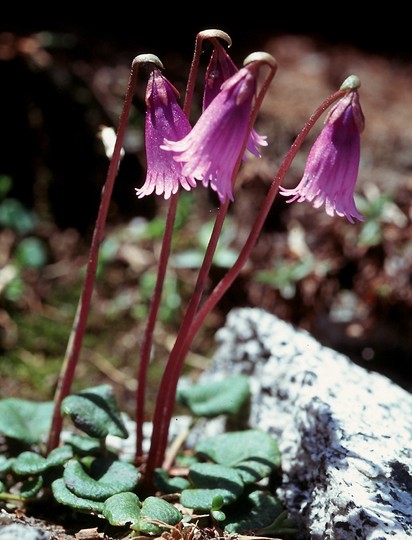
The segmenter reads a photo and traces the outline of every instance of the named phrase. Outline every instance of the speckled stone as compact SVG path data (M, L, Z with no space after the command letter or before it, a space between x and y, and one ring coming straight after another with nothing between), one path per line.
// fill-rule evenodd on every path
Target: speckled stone
M277 438L282 455L283 484L278 494L299 524L299 539L322 540L363 540L406 539L412 537L412 396L386 377L359 367L342 354L321 345L310 335L259 309L234 309L228 316L226 324L217 334L218 347L212 365L204 375L204 379L221 378L231 374L249 374L252 394L249 427L262 429L271 433ZM222 422L217 429L224 429Z
M51 540L52 538L50 534L46 532L30 526L22 524L11 524L9 525L0 526L0 540Z

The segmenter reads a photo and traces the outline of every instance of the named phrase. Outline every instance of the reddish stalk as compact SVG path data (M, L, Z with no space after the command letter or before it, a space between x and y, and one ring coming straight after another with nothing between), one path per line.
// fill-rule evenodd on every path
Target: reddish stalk
M186 330L185 337L180 348L181 363L187 354L195 336L208 314L211 312L239 274L249 257L252 250L258 239L265 221L277 194L280 186L288 171L293 160L300 148L304 140L319 118L331 105L345 94L346 90L339 90L330 96L316 109L295 140L283 161L268 191L261 209L245 243L235 263L215 287L195 316L190 327Z
M86 328L98 261L99 249L103 238L105 225L114 184L118 170L125 131L132 101L137 77L138 68L141 63L153 63L161 66L160 60L153 55L146 54L138 56L133 60L123 107L119 123L118 132L106 179L102 192L100 205L93 233L84 283L67 347L64 360L58 381L54 399L54 408L47 446L47 454L58 446L62 427L61 404L64 398L70 393Z
M194 290L178 332L177 338L169 357L159 388L153 420L153 430L150 448L146 465L145 480L146 485L150 486L154 469L161 466L168 441L168 434L174 399L177 387L178 378L174 377L174 372L177 368L176 362L181 356L179 352L187 331L199 305L206 283L207 278L229 204L228 199L219 209L213 230L195 286Z
M175 344L171 352L160 384L153 422L153 430L150 449L146 465L145 482L147 487L151 486L153 473L156 468L161 466L164 458L168 441L168 435L175 399L178 381L184 364L185 354L182 354L182 348L185 344L187 334L190 329L195 315L203 295L217 245L229 205L228 198L219 209L214 226L197 279L194 290L178 332ZM276 65L273 58L263 53L255 53L263 56L250 55L247 60L251 62L267 63L272 67L270 74L266 78L259 94L254 103L245 140L232 175L233 184L237 176L248 139L250 131L254 123L265 92L276 71Z
M230 36L221 30L213 29L202 31L197 34L193 58L191 66L190 74L197 73L200 60L200 56L202 51L201 47L204 40L209 39L213 44L218 43L218 38L225 40L229 47L230 47L232 43ZM184 112L189 117L190 110L193 98L196 81L196 76L190 76L186 87Z
M170 248L173 235L173 230L177 207L178 199L178 193L171 197L167 215L156 279L152 300L150 305L148 318L143 341L137 375L136 404L135 415L136 429L135 462L137 464L143 460L143 427L145 415L146 390L147 382L147 374L150 361L154 330L160 305L167 265L170 254ZM231 43L230 37L218 30L210 30L201 32L197 35L192 63L188 79L183 110L188 118L192 103L198 68L200 62L201 48L202 40L207 39L214 40L219 37Z
M147 373L149 365L152 346L153 336L155 326L160 305L167 265L169 257L178 200L178 193L171 196L166 221L159 260L155 286L149 310L148 318L141 350L140 359L137 376L135 424L136 423L135 463L138 464L142 461L143 455L143 427L145 415L146 390L147 382Z

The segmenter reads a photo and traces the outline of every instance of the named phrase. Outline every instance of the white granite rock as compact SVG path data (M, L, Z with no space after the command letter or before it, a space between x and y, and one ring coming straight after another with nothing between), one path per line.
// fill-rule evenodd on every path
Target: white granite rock
M5 526L0 525L0 540L52 540L51 535L47 532L41 530L24 524L10 524Z
M267 312L253 308L232 310L225 325L217 334L218 348L212 364L202 378L221 378L231 374L249 374L252 393L249 427L266 430L277 438L282 455L283 484L278 494L299 525L299 539L322 540L363 540L406 539L412 537L412 395L382 375L368 371L356 365L345 356L321 345L307 333L296 329Z

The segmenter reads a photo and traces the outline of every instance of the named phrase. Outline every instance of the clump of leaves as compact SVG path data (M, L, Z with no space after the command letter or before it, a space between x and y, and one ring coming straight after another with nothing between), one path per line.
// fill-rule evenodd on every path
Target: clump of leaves
M147 494L143 488L141 471L120 452L107 445L108 436L126 440L129 436L123 413L119 410L111 385L100 385L69 395L62 401L61 412L69 424L64 442L45 457L44 441L51 423L53 402L38 403L14 398L0 400L0 433L5 439L8 451L0 457L0 504L7 508L27 506L34 502L48 502L85 514L96 516L114 526L128 529L139 535L158 535L175 526L186 527L194 524L208 526L218 525L222 530L232 533L249 533L259 530L270 536L294 531L293 525L281 503L270 488L270 479L280 471L280 453L276 442L269 434L253 429L225 433L201 440L193 449L185 449L180 458L190 452L190 464L177 476L163 469L157 469L155 477L156 493ZM222 414L236 416L245 406L249 398L248 379L242 376L235 376L219 383L194 384L179 393L181 404L186 406L194 417L210 417Z

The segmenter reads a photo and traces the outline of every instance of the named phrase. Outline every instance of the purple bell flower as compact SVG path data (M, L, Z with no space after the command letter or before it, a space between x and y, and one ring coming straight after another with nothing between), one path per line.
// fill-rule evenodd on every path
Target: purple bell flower
M360 105L358 91L355 89L347 92L333 107L325 120L325 126L310 150L302 179L296 188L290 189L280 188L280 194L291 197L287 202L299 202L308 201L312 203L313 207L318 208L325 204L326 213L332 217L335 213L340 216L346 216L350 222L354 223L353 217L363 222L363 217L357 210L354 200L354 191L359 169L360 155L360 135L364 128L364 116Z
M173 159L171 154L160 147L165 138L174 141L181 139L189 133L191 129L190 123L177 101L178 93L171 83L164 77L159 69L154 69L151 73L147 84L146 95L145 139L147 170L145 184L140 188L136 189L136 193L139 199L154 192L157 195L164 195L165 200L176 193L181 185L186 191L196 186L196 181L182 173L182 164Z
M232 184L232 176L247 136L253 99L256 92L257 82L256 65L252 63L239 70L222 84L220 91L203 112L195 125L189 133L179 141L165 140L162 148L170 152L178 163L183 165L182 174L187 177L201 180L205 187L209 185L218 195L222 203L228 198L233 201Z
M220 91L222 84L233 75L239 71L237 67L222 45L218 41L213 51L206 71L204 92L203 97L203 110L205 110ZM262 157L258 146L267 146L267 137L260 135L252 128L247 144L246 149L257 157Z

